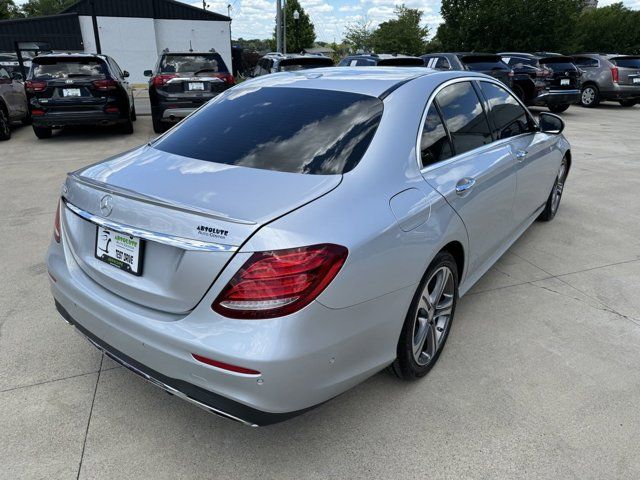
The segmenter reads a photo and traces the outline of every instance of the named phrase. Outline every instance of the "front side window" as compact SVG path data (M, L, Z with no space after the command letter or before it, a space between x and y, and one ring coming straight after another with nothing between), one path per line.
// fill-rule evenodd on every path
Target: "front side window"
M447 159L452 157L452 150L450 141L439 113L435 105L432 103L427 113L421 137L421 159L423 168L427 166Z
M224 164L286 172L310 174L343 174L353 169L364 155L377 129L383 110L383 102L376 97L346 92L313 89L276 87L252 88L248 87L228 91L179 124L173 131L153 144L154 148L170 153L201 160Z
M494 131L496 139L503 139L526 133L533 132L533 125L527 112L513 96L505 89L493 83L480 81L480 87L487 101L489 109L489 115L493 120L495 131Z
M452 140L455 153L457 155L490 143L492 142L492 137L488 122L479 98L470 82L458 82L443 88L436 96L435 100L439 107Z

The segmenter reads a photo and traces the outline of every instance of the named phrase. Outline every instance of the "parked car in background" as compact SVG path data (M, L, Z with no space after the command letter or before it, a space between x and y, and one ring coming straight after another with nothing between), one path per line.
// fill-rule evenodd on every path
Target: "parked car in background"
M439 70L464 70L473 71L486 74L499 80L509 87L512 87L512 74L511 70L502 60L498 55L479 53L470 53L461 52L457 53L436 53L424 55L421 57L427 67Z
M640 56L622 55L588 54L578 54L573 57L575 63L584 72L581 91L580 103L585 107L596 107L602 101L617 101L622 107L631 107L640 102Z
M514 52L505 52L499 54L504 62L513 70L513 90L528 106L544 106L554 113L560 113L567 110L571 104L577 103L580 99L581 71L573 62L572 58L553 53L548 53L543 55Z
M383 66L406 67L420 67L424 66L424 63L420 57L415 57L403 55L389 54L373 54L361 54L351 55L344 58L338 63L338 66L348 66L352 67L357 66Z
M557 214L571 162L570 145L562 134L564 123L558 116L543 112L537 121L501 82L472 72L439 72L423 68L344 68L319 69L322 75L302 76L292 72L251 79L204 106L171 132L140 147L68 174L56 210L53 235L46 261L51 290L60 315L116 361L165 390L208 411L253 427L285 420L333 398L387 367L402 380L418 380L434 367L450 333L459 295L464 295L536 219L550 221Z
M52 129L78 125L117 125L124 134L133 134L133 123L136 119L136 114L132 90L127 80L129 73L122 70L112 58L105 55L75 53L71 54L48 54L35 57L29 70L26 86L34 133L39 138L50 138Z
M214 51L204 52L170 52L166 49L159 58L154 70L143 71L145 76L150 77L149 84L149 96L151 105L153 129L157 133L162 133L210 100L235 84L235 79L220 54Z
M12 74L5 68L0 66L0 141L9 140L11 136L11 129L10 127L12 122L20 121L24 124L28 124L30 120L27 98L24 86L21 76L16 70Z
M334 66L334 61L330 58L322 55L308 54L290 54L276 53L272 52L265 55L259 60L251 76L256 77L273 73L288 71L294 71Z

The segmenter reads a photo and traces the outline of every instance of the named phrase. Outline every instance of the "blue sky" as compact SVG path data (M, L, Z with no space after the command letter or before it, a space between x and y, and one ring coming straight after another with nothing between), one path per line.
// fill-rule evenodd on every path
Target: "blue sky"
M340 42L345 26L351 23L363 20L369 21L374 25L393 17L393 11L396 4L403 3L411 8L419 8L424 12L423 21L431 30L431 35L435 34L437 27L442 20L440 14L440 0L363 0L299 0L305 11L309 13L315 26L316 35L318 40L330 42L335 40ZM214 11L227 14L227 4L231 3L232 30L234 38L268 38L272 36L275 14L275 0L208 0L209 8ZM625 0L624 4L633 9L640 9L640 0ZM615 2L617 0L599 0L599 6L604 6ZM201 7L202 1L182 0L190 4Z
M363 20L368 21L374 26L392 17L395 4L405 3L409 8L418 8L424 12L423 21L431 30L431 35L435 34L437 27L442 20L440 16L440 0L370 0L299 0L305 11L309 13L315 26L316 35L318 40L327 42L340 41L346 25ZM232 5L231 13L233 38L271 38L275 21L275 0L207 0L210 10L226 15L228 3ZM640 9L640 0L624 0L624 4L633 9ZM202 8L202 1L190 0L179 0L192 5ZM604 6L615 2L617 0L600 0L599 5ZM17 0L17 4L24 4L26 0Z

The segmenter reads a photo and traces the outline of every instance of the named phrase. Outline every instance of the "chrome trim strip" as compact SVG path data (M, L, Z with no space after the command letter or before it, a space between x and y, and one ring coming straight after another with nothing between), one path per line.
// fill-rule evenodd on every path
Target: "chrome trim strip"
M131 190L106 184L89 178L83 177L76 172L71 172L67 176L77 182L108 193L166 208L188 213L204 216L214 219L234 223L248 225L255 225L256 222L240 219L230 217L218 212L214 212L184 205L135 192Z
M439 85L432 93L428 100L419 125L416 142L416 159L419 171L423 174L441 167L455 162L470 155L481 153L510 142L514 139L527 135L532 135L532 133L525 133L504 139L493 141L486 145L481 146L450 158L430 165L426 167L422 167L421 156L421 138L428 111L436 96L441 90L450 85L466 81L483 81L489 83L493 83L507 90L520 104L531 117L537 125L531 113L521 100L503 83L495 79L482 76L468 76L464 77L460 77L448 80Z
M132 227L107 220L83 210L70 203L65 197L61 197L63 202L73 213L90 222L105 228L111 229L137 237L147 240L191 251L228 252L233 252L237 251L238 247L223 244L211 243L159 233Z
M220 416L243 424L247 426L258 427L258 425L242 419L218 409L212 407L190 397L184 393L162 382L131 365L92 340L77 328L74 327L74 330L99 350L119 364L146 380L150 383L175 396L199 407L209 412Z

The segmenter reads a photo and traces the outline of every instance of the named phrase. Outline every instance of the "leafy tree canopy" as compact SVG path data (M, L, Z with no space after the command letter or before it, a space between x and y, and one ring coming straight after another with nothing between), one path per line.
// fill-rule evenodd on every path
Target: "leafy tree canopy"
M586 10L579 17L576 28L575 45L575 51L589 51L615 53L640 54L640 11L634 11L627 8L620 2L601 8Z
M22 10L26 16L31 16L52 15L57 14L77 2L77 0L29 0L22 6Z
M309 16L302 7L298 0L287 0L283 13L284 22L286 22L286 40L287 52L292 53L300 53L303 49L313 47L316 38L314 26ZM296 22L293 15L296 10L299 14L299 20ZM276 33L274 28L273 40L275 40Z
M19 18L23 16L21 11L15 4L13 0L0 0L0 19Z
M373 44L376 51L380 53L396 53L410 55L420 55L424 53L427 37L429 32L428 27L420 25L423 12L418 9L407 8L404 4L396 7L394 12L398 18L389 20L380 24L373 34Z

